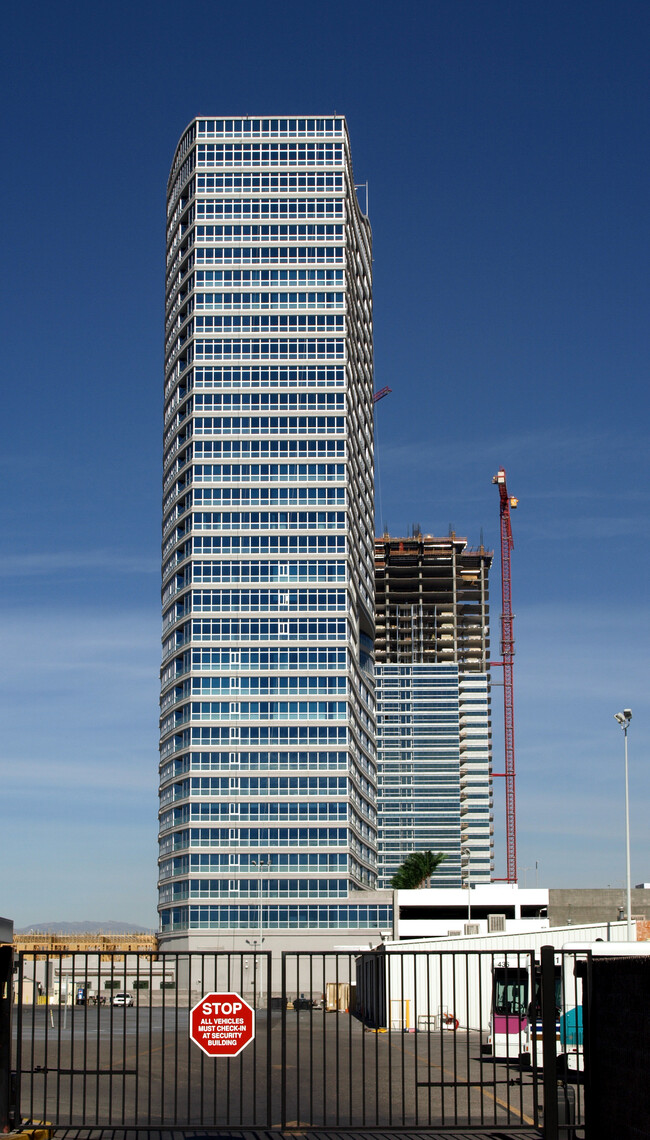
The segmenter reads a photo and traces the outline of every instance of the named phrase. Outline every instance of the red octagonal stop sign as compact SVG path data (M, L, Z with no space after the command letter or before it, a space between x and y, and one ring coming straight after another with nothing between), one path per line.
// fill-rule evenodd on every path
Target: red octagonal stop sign
M254 1011L242 997L235 993L213 993L205 995L192 1009L190 1015L190 1038L209 1056L233 1057L239 1054L255 1037L255 1018Z

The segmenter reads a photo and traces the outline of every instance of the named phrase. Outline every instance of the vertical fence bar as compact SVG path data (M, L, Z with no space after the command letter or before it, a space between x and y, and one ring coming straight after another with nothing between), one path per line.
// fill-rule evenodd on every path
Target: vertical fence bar
M11 1046L12 1042L11 1029L13 957L13 946L4 944L0 949L0 1133L8 1132L13 1127L11 1097Z
M524 1020L527 1010L525 1006L520 1012L519 1025L519 1068L521 1076L519 1082L519 1105L518 1114L523 1125L525 1117L524 1106L524 1074L522 1058L524 1057L525 1030L524 1025ZM527 967L530 980L531 992L534 985L534 966L532 970L529 963ZM523 956L524 964L524 968L526 968L527 958L526 952ZM532 993L529 993L529 999L532 1000Z
M467 1120L470 1127L472 1122L471 1093L472 1088L471 1075L470 1034L470 983L469 979L470 957L470 952L465 952L464 958L465 970L464 994L466 1038L465 1047L465 1064L467 1076Z
M97 957L97 981L96 1004L95 1047L96 1072L95 1081L95 1108L94 1121L96 1127L99 1123L100 1087L101 1031L102 971L102 956L98 952Z
M167 1041L166 1037L170 1005L173 1016L178 1002L179 978L179 952L169 952L165 957L164 961L171 960L174 964L174 972L175 984L172 996L168 1002L166 991L163 991L163 996L161 1008L161 1028L160 1057L158 1069L159 1073L159 1095L157 1099L157 1120L161 1125L165 1120L165 1094L167 1063Z
M121 1008L123 1012L122 1024L122 1051L121 1055L122 1073L121 1119L122 1126L126 1123L126 1068L127 1046L127 1011L130 1007L128 1005L128 958L125 952L123 957L124 973L124 991L125 997Z
M554 946L542 946L541 951L541 982L542 1038L544 1099L544 1140L558 1140L558 1107L555 983L554 958Z
M49 1006L49 956L46 952L44 963L45 978L44 979L44 1027L43 1031L44 1039L43 1064L44 1073L43 1082L43 1118L45 1119L47 1112L48 1080L49 1070L49 1042L50 1040L48 1015L50 1011Z
M310 1093L309 1104L310 1108L309 1115L309 1123L314 1124L314 1071L313 1064L314 1060L313 1047L313 1010L310 1003L308 1011L309 1016L308 1020L309 1030L309 1087ZM311 1002L312 984L313 980L312 975L312 951L307 954L308 978L308 984L307 989L308 997L307 1001ZM324 1102L323 1107L323 1124L325 1124L326 1116L326 1106ZM298 1017L301 1011L298 1010Z
M22 1085L22 1047L23 1025L23 995L24 973L24 953L20 951L18 961L18 999L17 1022L16 1065L16 1109L14 1123L16 1127L20 1127L22 1120L22 1099L21 1095Z
M577 968L577 954L571 954L570 959L572 964L573 988L574 1051L576 1070L576 1122L583 1122L585 1118L585 1101L584 1092L587 1075L586 1070L584 1049L585 1043L584 1006L580 998L586 994L586 977L579 978ZM583 1082L579 1080L580 1062L582 1056L582 1064Z
M272 1125L272 1004L272 993L273 965L272 952L267 952L266 966L267 970L267 1019L266 1042L266 1125L269 1129Z
M348 1124L353 1125L354 1092L353 1071L353 1056L352 1027L350 1018L348 1016L347 1027L348 1061ZM366 1124L366 1082L367 1076L365 1042L365 1035L362 1035L362 1123ZM336 985L335 1004L337 1035L337 1057L338 1055L338 1041L340 1021L340 985L339 956L338 952L335 956L336 966ZM351 975L350 971L351 955L348 955L348 970L347 975L349 980ZM339 1078L337 1066L337 1083Z
M244 966L244 955L240 953L237 955L233 954L229 960L230 976L235 978L237 984L231 980L228 986L228 993L237 992L242 983L242 977ZM260 993L257 999L253 1003L255 1010L253 1018L257 1022L258 1013L257 1009L259 1001L261 1009L262 995L261 991L262 985L262 971L261 938L260 941L260 951L255 945L255 977L257 977L259 968L260 982L259 987ZM244 1081L242 1063L242 1059L240 1056L237 1065L239 1072L239 1124L242 1124L244 1116ZM258 1047L257 1040L253 1039L253 1068L256 1076L257 1074ZM228 1057L228 1079L230 1076L230 1068L233 1063ZM236 978L237 963L239 967L239 979ZM201 1071L201 1084L203 1087L203 1065ZM260 902L260 926L262 904ZM229 1115L227 1123L231 1124ZM215 989L218 983L213 983ZM218 964L216 959L213 964Z
M440 1056L440 1087L441 1109L441 1123L444 1128L446 1121L446 1089L444 1063L444 1023L443 1004L444 986L443 955L439 952L437 959L439 1020L438 1035L438 1041Z
M152 1062L153 1050L153 1022L154 1018L153 985L153 963L154 955L150 954L149 961L150 1005L147 1038L147 1072L146 1123L151 1126L151 1100L153 1076L153 1066ZM165 966L165 957L158 957L161 964L161 1001L164 1000ZM162 1031L161 1027L161 1050L163 1046Z
M87 1094L87 1079L86 1075L88 1070L88 1019L89 997L89 957L87 949L84 954L83 1010L84 1010L83 1023L83 1061L84 1075L82 1085L82 1123L86 1124Z
M292 1022L295 1026L296 1060L296 1123L299 1127L301 1118L301 1078L302 1074L301 1069L301 1037L299 1017L299 1011L295 1005L295 1001L300 991L300 975L301 957L299 952L295 954L295 967L296 979L294 1005L294 1014L296 1015Z
M458 1123L459 1112L458 1087L458 1058L456 1028L457 984L456 955L452 953L451 964L452 986L452 1007L448 1014L452 1019L451 1025L453 1057L453 1077L454 1099L454 1124Z
M531 994L530 1009L531 1013L530 1026L530 1042L532 1075L533 1115L535 1126L539 1128L540 1112L539 1085L540 1080L537 1041L537 1000L535 976L536 970L535 953L531 952L529 956L529 968L531 980Z
M62 955L59 952L58 959L59 994L57 1033L57 1067L56 1090L56 1120L58 1124L60 1116L61 1076L60 1070L61 1064L62 1034ZM67 1009L67 982L66 984L65 999ZM22 1010L22 988L20 1009Z
M539 1095L538 1084L539 1076L536 1061L537 1048L536 1039L536 1027L537 1019L535 985L535 977L536 965L535 952L530 952L529 957L529 969L531 980L531 989L529 1009L529 1030L530 1084L532 1100L532 1114L535 1127L540 1127L539 1120Z
M477 995L479 1015L479 1063L480 1085L479 1111L480 1125L484 1126L484 1094L483 1096L484 1082L483 1043L483 1029L484 1025L483 1014L484 1010L483 989L483 966L484 956L480 951L477 955Z
M490 999L492 1034L493 1041L492 1048L492 1065L491 1096L493 1107L492 1116L495 1126L497 1122L497 1109L496 1066L496 1029L495 958L495 953L492 951L490 955Z
M427 997L426 1001L427 1019L426 1023L427 1027L427 1103L428 1107L427 1122L430 1129L432 1124L432 1071L431 1048L432 1010L431 993L431 980L432 958L431 952L426 952L426 991ZM435 1028L435 1019L433 1024Z
M363 1008L361 1019L361 1034L362 1046L365 1041L368 1028L373 1032L369 1040L369 1054L374 1064L375 1083L374 1102L374 1123L378 1125L380 1112L379 1103L380 1069L379 1062L380 1029L385 1031L385 1015L383 1011L383 1002L386 990L386 962L375 950L372 955L359 962L359 969L363 971L362 976ZM390 1039L385 1036L385 1043Z
M204 1125L203 1105L204 1101L204 1082L206 1067L206 1054L192 1043L189 1032L187 1036L187 1107L185 1113L185 1121L196 1121L200 1126ZM192 956L189 955L189 971L190 983L187 1006L189 1019L189 1012L195 1003L195 998L200 998L213 988L211 984L206 982L206 953L202 951L198 957L199 972L196 990L192 985ZM231 1069L230 1057L225 1061L226 1075L225 1081L228 1100L227 1119L230 1123ZM226 956L228 978L226 990L230 992L230 954ZM198 1102L193 1105L192 1094L198 1086ZM211 1063L213 1068L215 1063L213 1059ZM198 1067L198 1081L196 1074Z
M400 1043L401 1047L401 1063L400 1067L401 1087L401 1122L403 1127L406 1123L405 1114L406 1107L405 1102L405 1086L406 1082L405 1059L405 1050L406 1032L408 1028L407 1019L408 1008L405 997L405 983L404 966L405 956L402 952L400 956L400 1016L399 1021L401 1025Z
M281 976L282 998L281 1021L281 1127L286 1129L287 1119L286 1089L287 1057L286 1041L287 1009L286 958L287 952L283 950L281 960Z
M108 1087L109 1093L108 1116L108 1120L109 1126L112 1122L113 1090L113 1063L114 1059L113 1038L114 1016L114 1006L113 1002L115 979L115 953L111 953L110 959L109 1024L109 1076Z
M32 965L31 994L31 1036L30 1059L30 1108L29 1115L30 1121L34 1120L36 1115L35 1108L35 1082L34 1078L35 1074L35 1036L36 1000L37 989L36 988L36 954L30 956Z
M326 967L326 954L319 955L320 965L320 969L322 1020L322 1040L323 1062L322 1069L323 1087L322 1092L324 1105L326 1103L327 1095L328 1057L326 1030L327 1012ZM339 1090L337 1085L334 1107L334 1118L337 1125L339 1121Z
M139 1090L140 1016L140 996L142 991L140 971L141 957L138 953L135 961L136 965L135 982L135 1048L134 1067L135 1071L134 1082L134 1099L133 1122L136 1126L138 1123L138 1114L139 1102L138 1098ZM148 985L146 987L149 993L149 1003L151 1003L151 991Z
M393 1038L392 1017L392 1003L393 963L396 957L392 953L387 956L387 975L386 998L387 1006L386 1013L387 1035L387 1060L388 1074L387 1078L389 1091L392 1089L392 1042ZM389 1128L393 1123L393 1099L391 1094L388 1098L388 1120Z
M419 1007L418 1000L418 964L422 958L413 951L412 957L413 965L413 1008L412 1012L414 1032L413 1040L414 1044L413 1054L414 1056L413 1077L414 1121L416 1128L419 1123L418 1065L419 1038L418 1031L418 1011Z
M585 1136L591 1136L595 1130L595 1124L592 1114L593 1097L592 1086L591 1054L592 1040L591 1036L592 1026L593 970L593 960L591 951L587 951L586 960L582 965L582 1057L584 1088L584 1108ZM580 1049L578 1045L577 1059L580 1057Z
M77 1011L75 991L77 983L77 962L78 954L75 950L71 956L72 961L71 968L71 977L67 995L70 1000L70 1066L69 1087L68 1124L73 1125L73 1107L74 1101L75 1079L76 1009Z

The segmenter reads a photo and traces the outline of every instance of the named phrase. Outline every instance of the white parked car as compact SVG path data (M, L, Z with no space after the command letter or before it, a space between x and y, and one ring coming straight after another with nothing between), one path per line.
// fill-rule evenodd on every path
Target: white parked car
M126 992L116 992L113 997L112 1004L115 1006L134 1006L134 1000L132 995Z

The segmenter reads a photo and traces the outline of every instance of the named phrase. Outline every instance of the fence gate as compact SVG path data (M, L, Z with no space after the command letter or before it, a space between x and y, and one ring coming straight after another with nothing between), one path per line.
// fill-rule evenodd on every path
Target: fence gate
M365 953L286 953L273 964L269 953L256 951L179 954L19 953L13 981L13 1124L48 1121L57 1128L112 1129L250 1128L407 1129L499 1129L499 1135L528 1133L548 1138L582 1136L575 1126L583 1117L581 990L573 956L543 951L541 964L532 952L386 951L382 949ZM240 995L255 1011L255 1037L236 1057L209 1056L190 1039L190 1011L208 993Z
M57 1127L114 1128L167 1128L195 1126L259 1126L271 1124L271 1020L268 1016L271 957L264 953L125 954L78 953L67 955L21 953L18 960L15 1032L16 1101L22 1121L48 1120ZM256 1011L255 1037L236 1058L212 1058L189 1039L190 1009L210 992L239 993Z

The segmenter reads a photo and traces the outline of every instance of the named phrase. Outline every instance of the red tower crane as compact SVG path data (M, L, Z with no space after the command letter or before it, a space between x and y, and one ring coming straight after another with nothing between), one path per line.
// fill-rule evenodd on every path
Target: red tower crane
M392 392L392 389L389 387L384 387L375 393L374 392L373 403L376 403L383 398Z
M516 834L514 714L513 683L514 638L511 593L511 551L514 545L512 535L510 511L518 506L518 499L508 495L505 469L501 467L491 482L499 486L500 500L501 574L502 586L501 647L502 661L489 663L503 668L505 763L505 772L492 774L505 777L506 823L506 845L507 871L505 881L509 883L517 883Z

